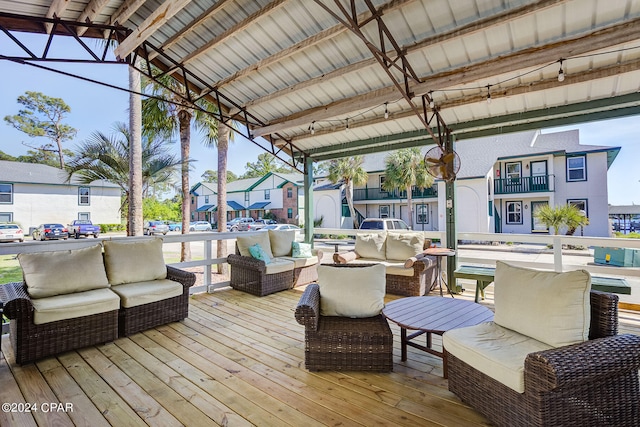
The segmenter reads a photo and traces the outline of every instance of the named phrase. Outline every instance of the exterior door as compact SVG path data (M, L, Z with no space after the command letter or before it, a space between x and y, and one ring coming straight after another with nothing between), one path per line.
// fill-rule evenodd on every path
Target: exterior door
M542 206L548 205L548 202L544 201L531 201L532 227L532 232L548 232L547 226L543 223L536 219L535 214L537 209L538 209Z
M548 181L547 161L535 161L530 163L531 171L531 191L548 191L549 188Z

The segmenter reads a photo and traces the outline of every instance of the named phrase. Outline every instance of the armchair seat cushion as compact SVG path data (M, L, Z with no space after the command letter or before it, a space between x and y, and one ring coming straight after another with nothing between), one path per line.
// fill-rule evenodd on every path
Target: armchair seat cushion
M184 291L184 287L181 283L167 279L155 280L118 285L111 288L121 299L122 303L122 307L127 308L160 301L182 295Z
M524 393L524 374L525 360L528 354L549 349L553 347L539 341L498 325L493 322L487 322L473 326L447 331L443 336L443 345L446 351L472 367L519 393Z
M312 266L318 264L318 255L307 258L285 257L279 257L278 259L289 261L294 263L294 268L300 268Z
M111 311L118 310L120 306L120 297L109 289L104 288L86 291L48 297L33 299L31 301L34 307L34 324L39 325L66 319L78 318Z
M293 270L295 265L294 262L283 258L273 258L269 264L266 264L266 269L265 274L273 274L280 273Z

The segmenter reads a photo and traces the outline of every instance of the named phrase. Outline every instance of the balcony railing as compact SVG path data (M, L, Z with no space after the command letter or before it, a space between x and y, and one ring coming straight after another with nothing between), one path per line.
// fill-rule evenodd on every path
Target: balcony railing
M406 199L407 195L405 190L398 190L386 191L381 188L366 188L362 189L354 189L354 201L373 200L405 199ZM421 189L413 189L411 195L413 199L426 198L437 198L437 186L433 185L432 187Z
M494 194L508 194L521 193L544 192L554 191L554 175L542 175L540 176L533 176L516 178L496 179L494 181Z

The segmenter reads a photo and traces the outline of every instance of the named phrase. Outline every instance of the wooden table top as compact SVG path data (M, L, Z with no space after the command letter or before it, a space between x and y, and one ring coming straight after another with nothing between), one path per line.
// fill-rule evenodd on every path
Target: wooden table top
M435 248L429 248L424 251L425 254L435 256L451 256L455 255L455 250L447 248L437 247Z
M452 329L475 325L483 322L492 321L494 316L492 311L484 306L467 300L438 297L417 296L398 299L387 304L383 310L383 315L403 328L415 330L420 330L440 334Z

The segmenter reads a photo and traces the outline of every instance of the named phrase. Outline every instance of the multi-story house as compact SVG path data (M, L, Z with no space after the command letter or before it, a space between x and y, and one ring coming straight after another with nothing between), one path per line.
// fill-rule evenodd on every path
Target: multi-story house
M227 220L239 217L251 217L255 219L262 218L268 211L282 223L298 224L303 215L304 199L303 174L269 173L267 175L257 178L242 179L227 183ZM217 199L217 185L213 183L198 183L191 190L191 220L204 220L214 224Z
M544 225L536 220L533 214L539 206L546 204L553 206L571 204L583 211L590 221L580 232L587 236L609 236L610 230L608 215L607 171L619 152L620 147L580 145L578 130L545 134L534 131L458 141L455 145L461 164L456 181L456 226L458 232L549 233ZM431 188L412 190L413 205L411 214L408 210L404 191L383 191L385 160L388 153L377 153L365 156L363 167L369 175L366 185L354 189L354 206L359 216L366 217L396 217L409 222L409 215L413 215L413 228L417 230L445 230L445 182L437 179ZM328 201L336 191L318 186L313 192L316 205L322 197ZM351 224L346 211L339 205L340 227L349 228ZM423 147L423 155L431 147Z
M0 222L14 222L19 224L26 230L47 222L67 224L76 219L88 219L97 224L121 224L120 210L122 191L117 185L100 180L87 184L82 184L73 176L69 180L67 173L61 169L45 165L7 161L0 161Z

